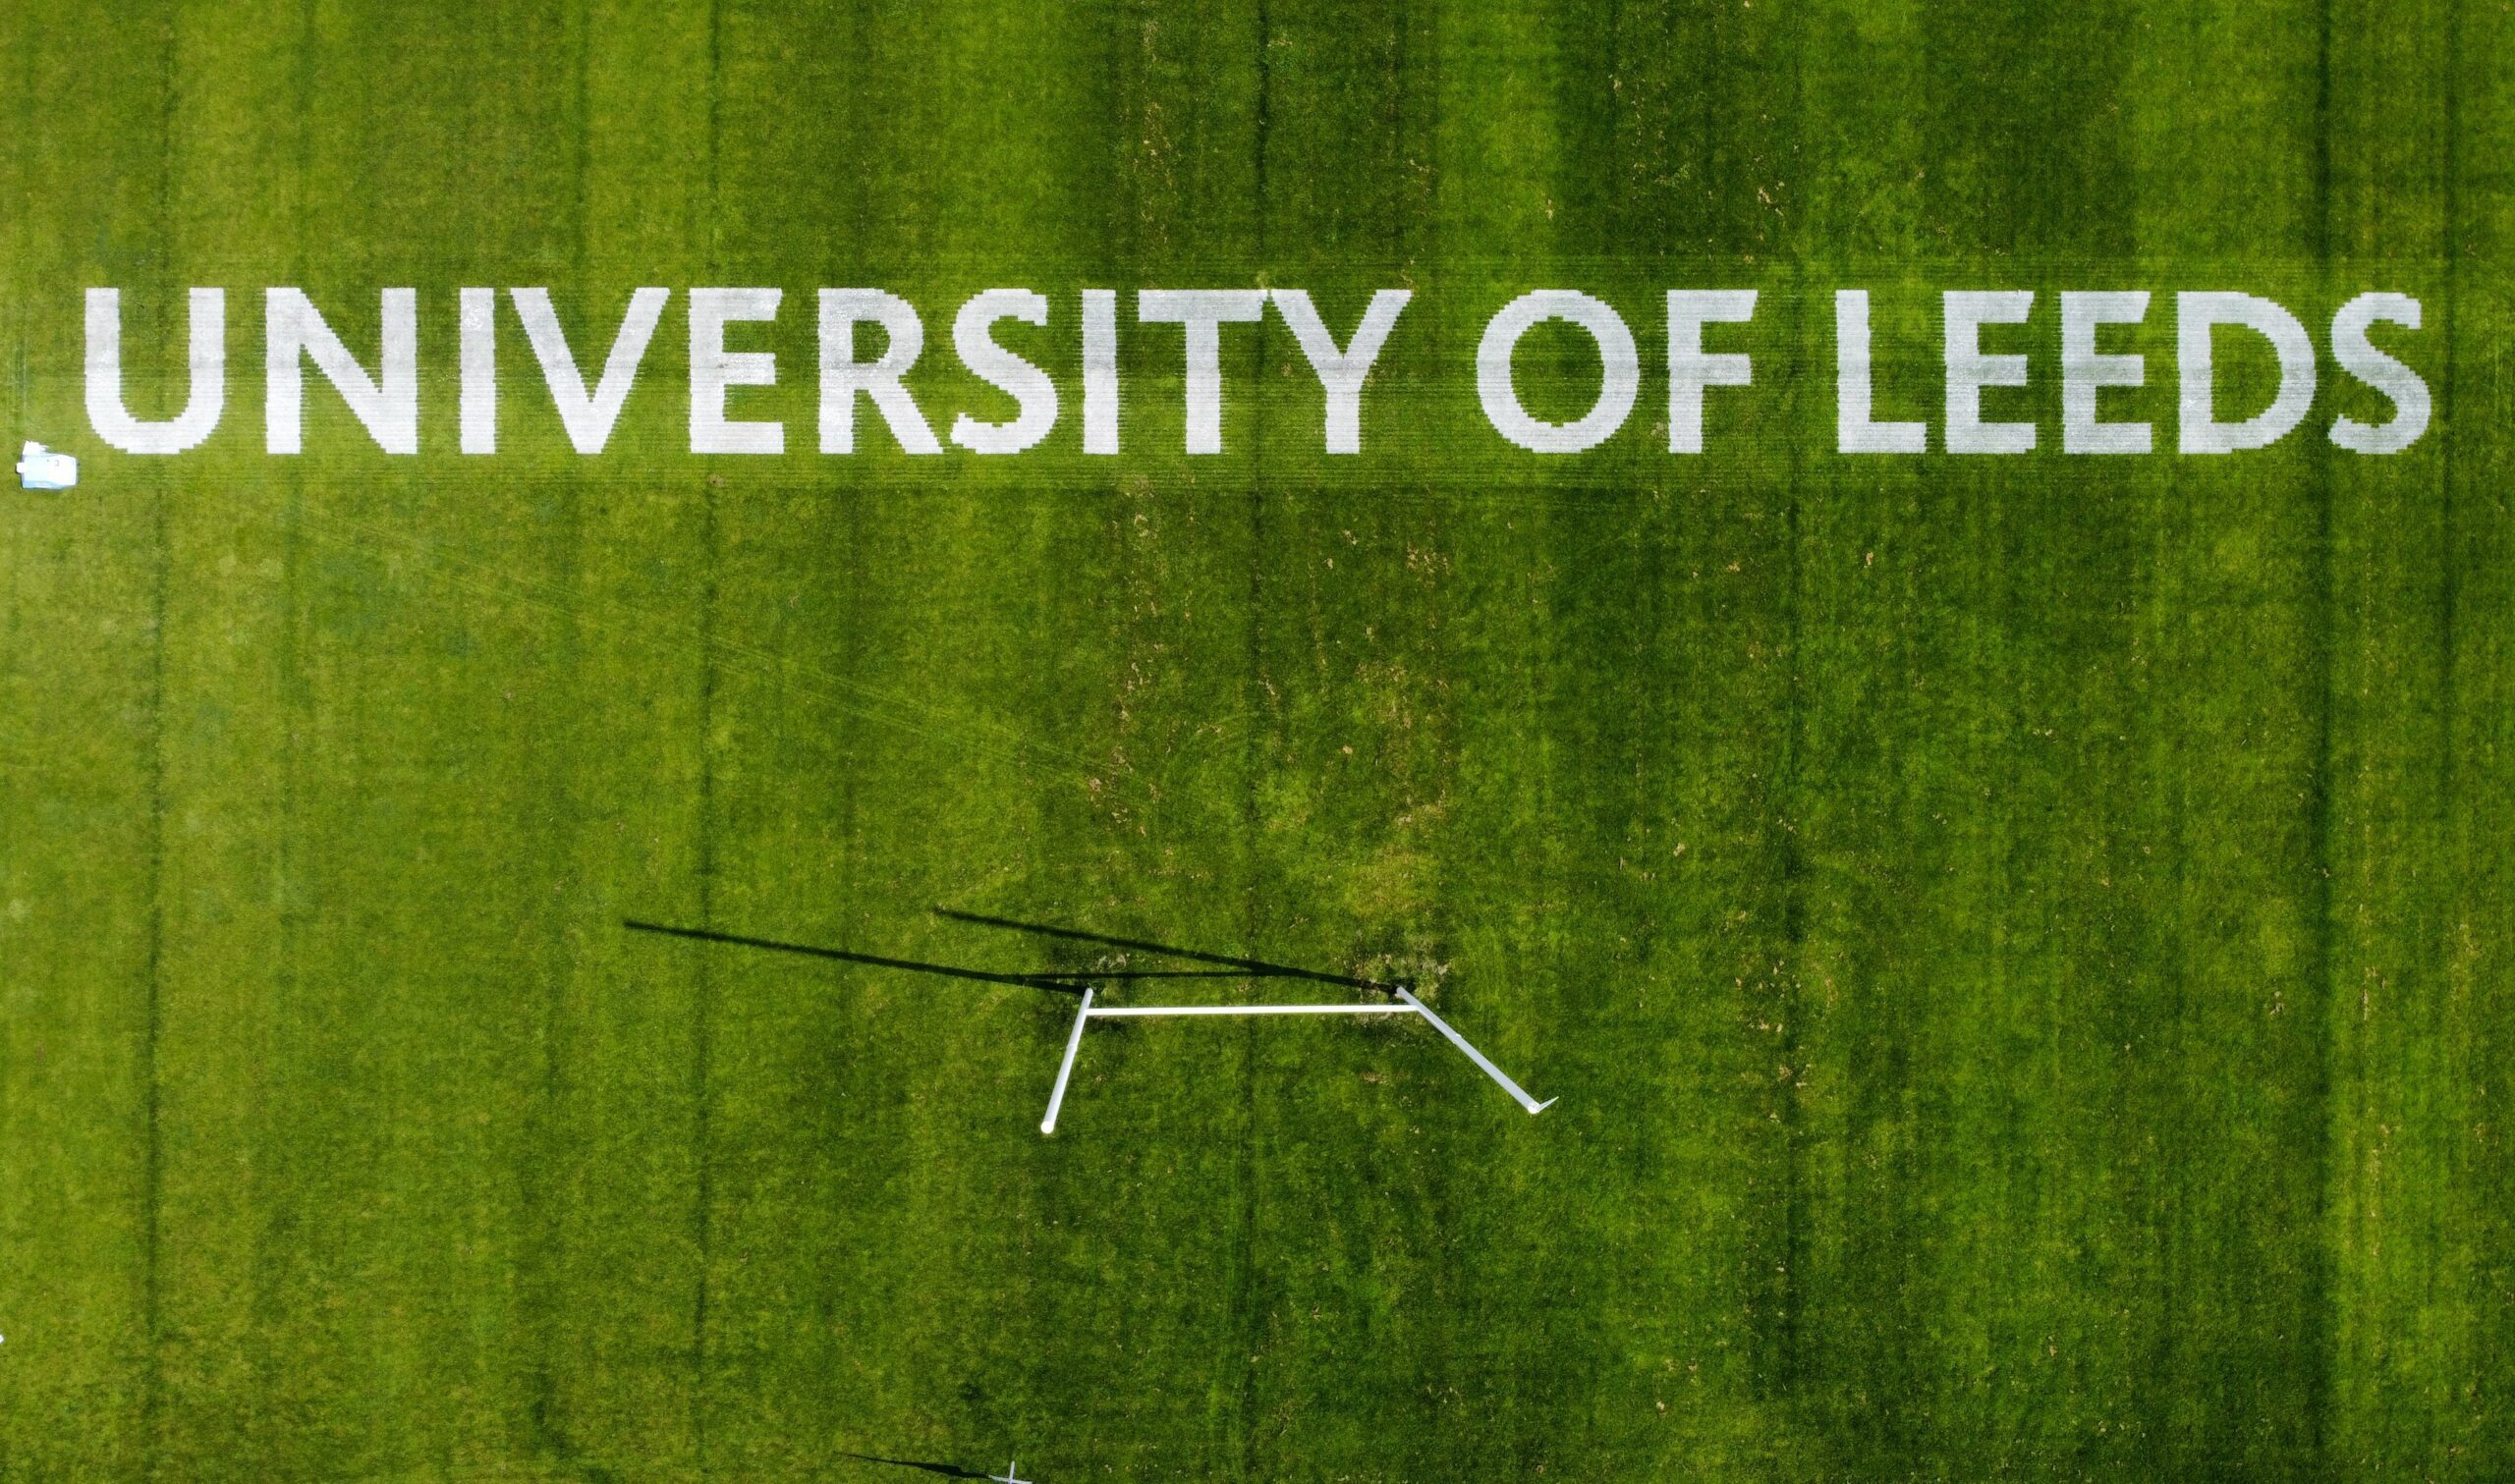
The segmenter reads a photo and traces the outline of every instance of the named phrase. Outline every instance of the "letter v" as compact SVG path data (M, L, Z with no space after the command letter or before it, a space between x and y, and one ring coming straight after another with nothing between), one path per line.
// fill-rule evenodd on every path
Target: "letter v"
M637 371L670 296L666 288L646 287L635 291L595 390L588 395L575 357L558 322L546 288L514 288L510 293L569 438L578 454L597 454L604 448L635 381Z

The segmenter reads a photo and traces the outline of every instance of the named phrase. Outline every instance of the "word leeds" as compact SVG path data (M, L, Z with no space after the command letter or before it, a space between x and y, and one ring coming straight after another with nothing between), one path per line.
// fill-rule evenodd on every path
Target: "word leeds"
M2152 424L2123 414L2132 390L2148 385L2149 355L2123 348L2150 326L2151 292L1961 291L1936 296L1937 368L1925 332L1884 347L1894 397L1921 403L1943 394L1937 423L1880 415L1872 331L1868 290L1831 295L1836 451L1845 454L2014 455L2035 450L2049 429L2020 415L2039 405L2029 388L2057 385L2057 448L2069 455L2151 453ZM1121 453L1121 294L1088 288L1057 303L1034 290L1005 287L972 295L951 315L951 348L988 417L955 408L944 424L937 376L912 383L925 350L925 320L909 300L879 289L821 289L817 295L817 447L823 455L854 455L877 418L882 442L911 454L1018 454L1049 440L1076 400L1081 454ZM2362 454L2395 454L2420 440L2431 417L2428 383L2370 337L2377 324L2420 330L2421 302L2398 293L2362 293L2337 308L2321 347L2299 316L2268 299L2228 291L2172 295L2175 446L2181 454L2223 454L2267 447L2299 428L2313 410L2323 359L2390 404L2382 422L2334 414L2324 427L2332 444ZM1408 289L1377 290L1341 339L1303 289L1143 290L1134 294L1127 340L1134 369L1184 389L1184 452L1224 452L1225 343L1272 317L1299 347L1323 397L1323 452L1362 452L1365 393L1414 296ZM1586 293L1551 288L1519 295L1485 319L1473 360L1476 405L1496 445L1560 456L1596 448L1629 424L1643 386L1643 357L1633 327L1614 304ZM556 419L579 455L604 451L675 294L653 286L633 292L590 380L580 350L604 326L564 327L546 288L456 290L455 446L465 455L498 451L504 339L520 328ZM417 454L422 433L419 292L382 289L372 372L301 289L272 287L264 292L264 447L275 456L301 453L309 364L385 453ZM775 333L785 295L776 288L686 289L688 448L697 455L777 455L787 451L787 425L732 407L735 392L777 386L777 353L756 346ZM85 300L85 405L97 436L124 454L173 455L201 445L219 425L227 398L226 292L190 290L188 386L172 418L136 417L125 397L121 294L98 287ZM1759 290L1670 290L1664 299L1666 418L1646 424L1676 455L1704 451L1705 396L1751 397ZM1515 356L1530 333L1547 324L1560 374L1547 399L1588 406L1566 422L1538 416L1523 399L1536 383ZM2233 344L2263 371L2240 397L2212 357ZM998 335L1008 321L1029 326L1013 350Z

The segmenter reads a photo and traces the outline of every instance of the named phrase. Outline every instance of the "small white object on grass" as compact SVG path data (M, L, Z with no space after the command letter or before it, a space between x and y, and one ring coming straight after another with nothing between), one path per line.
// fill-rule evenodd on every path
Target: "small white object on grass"
M76 485L78 478L78 461L71 455L48 450L39 442L28 441L23 444L22 457L16 467L25 490L54 491L65 490Z

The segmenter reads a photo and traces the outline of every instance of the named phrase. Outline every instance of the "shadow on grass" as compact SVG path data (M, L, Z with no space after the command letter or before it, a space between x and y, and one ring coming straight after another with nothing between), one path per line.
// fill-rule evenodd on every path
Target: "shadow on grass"
M948 1463L884 1457L838 1450L840 1456L872 1463L920 1470L951 1478L975 1480L986 1480L993 1476Z

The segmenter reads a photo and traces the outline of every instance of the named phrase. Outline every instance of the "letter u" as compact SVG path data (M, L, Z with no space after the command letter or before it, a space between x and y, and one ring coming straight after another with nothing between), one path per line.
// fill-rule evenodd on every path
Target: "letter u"
M190 385L183 412L171 421L144 422L130 415L123 397L119 290L99 287L86 291L85 403L92 427L107 444L128 454L169 456L200 445L215 427L223 411L225 347L224 292L216 287L190 289Z

